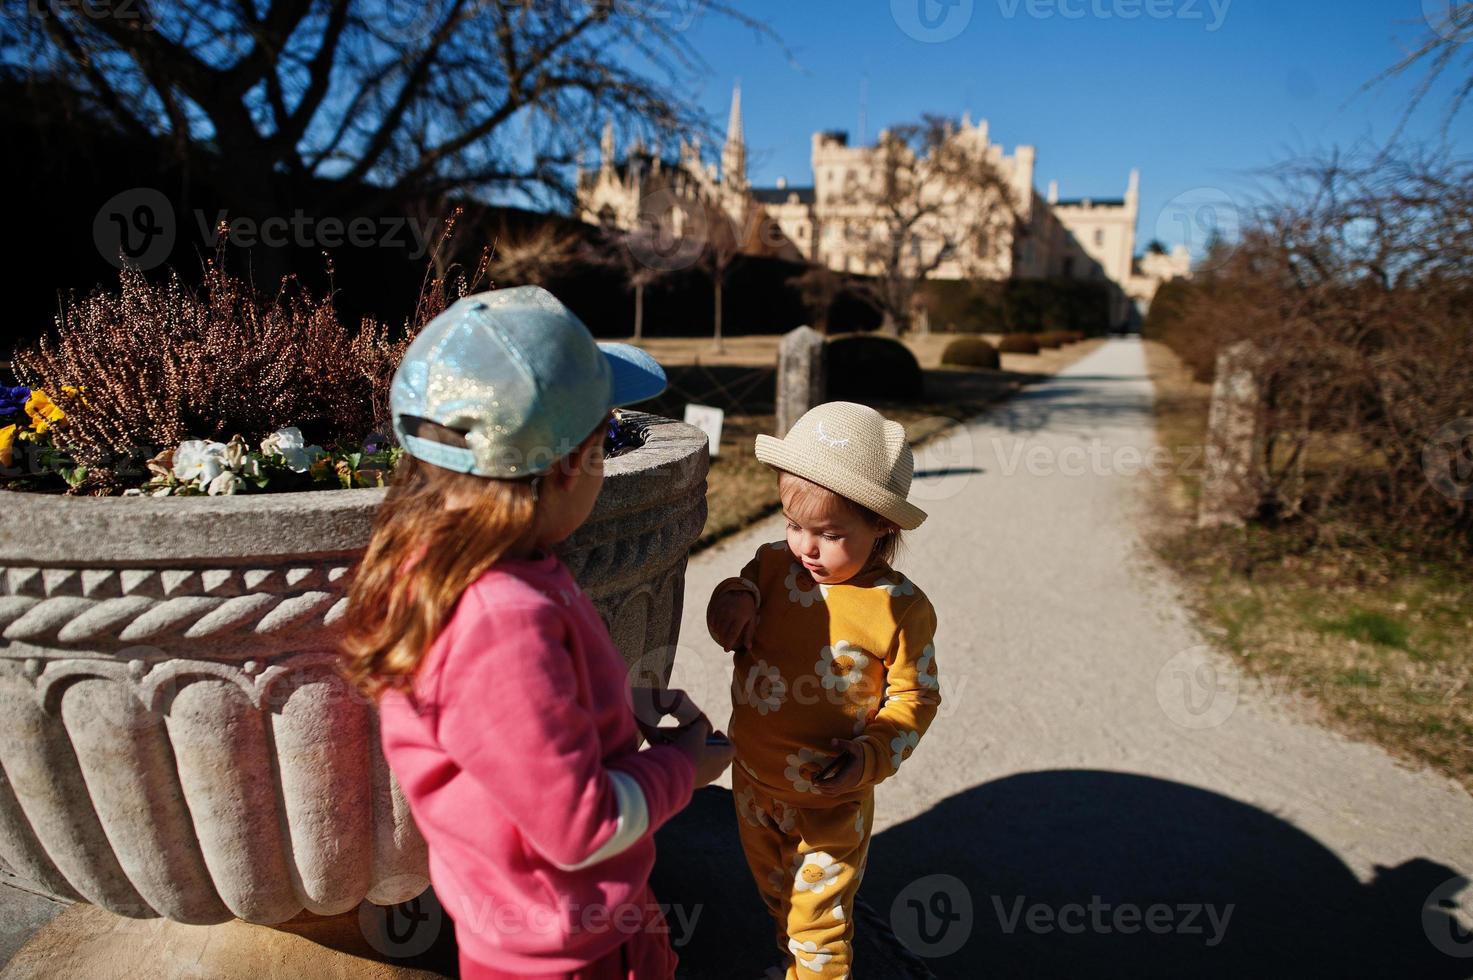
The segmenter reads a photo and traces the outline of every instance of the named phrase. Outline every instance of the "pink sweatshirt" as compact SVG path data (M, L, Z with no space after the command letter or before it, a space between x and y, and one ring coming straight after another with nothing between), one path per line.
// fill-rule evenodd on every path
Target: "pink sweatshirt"
M684 754L670 745L636 750L638 734L629 700L626 666L593 605L557 557L497 563L467 589L416 673L413 700L394 690L384 693L380 705L382 746L429 847L429 872L436 896L455 923L458 945L473 960L507 972L546 973L575 970L614 950L632 935L631 923L655 859L652 833L688 803L693 792L694 768Z

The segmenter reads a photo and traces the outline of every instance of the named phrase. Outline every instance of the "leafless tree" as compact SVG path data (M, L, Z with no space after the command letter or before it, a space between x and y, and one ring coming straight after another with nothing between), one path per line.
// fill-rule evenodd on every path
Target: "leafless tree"
M744 251L749 236L736 218L713 206L708 208L709 215L706 225L705 249L702 254L702 265L711 277L713 288L713 352L720 353L724 350L723 337L724 287L729 270L737 255Z
M633 326L633 339L637 342L644 338L644 301L646 289L671 271L662 264L650 261L650 257L661 253L659 232L645 225L628 230L608 227L603 234L603 247L599 253L600 261L616 270L633 295L634 303Z
M866 177L858 175L836 194L845 243L861 259L861 270L871 276L861 293L899 330L907 328L913 315L913 298L919 283L950 261L965 278L982 275L1008 250L1021 227L1016 193L1003 173L986 157L985 146L949 119L927 115L920 121L885 130L874 148Z
M1276 184L1274 195L1246 210L1242 233L1219 264L1187 284L1171 309L1147 322L1149 332L1170 344L1201 377L1210 377L1217 352L1238 340L1253 342L1263 392L1263 441L1254 474L1266 517L1305 521L1328 539L1341 535L1426 549L1454 543L1473 548L1473 424L1467 420L1473 389L1473 169L1436 151L1369 147L1285 162L1269 171Z
M1436 4L1424 4L1426 30L1413 47L1398 61L1364 84L1359 91L1364 92L1391 79L1419 70L1423 74L1387 146L1395 145L1416 108L1422 103L1438 80L1449 73L1453 74L1456 86L1446 105L1440 134L1446 139L1453 122L1473 94L1473 39L1473 5L1465 2L1449 2L1439 11Z
M708 127L680 84L704 65L688 39L687 6L664 0L298 0L157 2L153 0L90 0L85 3L28 3L26 16L0 18L0 63L33 77L74 79L109 120L126 132L168 148L185 175L205 175L225 194L233 216L277 216L300 207L311 213L346 217L491 190L520 192L533 201L572 201L570 169L578 151L609 117L626 130L670 136ZM698 12L728 17L769 38L771 29L720 0L702 0Z
M802 301L812 315L814 327L821 333L827 333L829 311L837 297L846 289L846 283L840 275L822 263L810 263L802 274L793 279L792 283L798 290Z
M520 232L510 232L504 228L492 247L488 268L490 274L498 285L541 285L587 260L587 249L578 235L551 222L546 222Z

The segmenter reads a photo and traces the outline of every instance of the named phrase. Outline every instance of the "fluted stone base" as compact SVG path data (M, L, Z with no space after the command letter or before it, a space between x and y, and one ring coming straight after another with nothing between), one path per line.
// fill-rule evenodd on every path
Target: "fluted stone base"
M231 929L287 923L306 912L331 918L369 902L389 906L418 896L428 884L425 845L380 750L376 709L343 683L333 667L353 564L366 544L383 490L351 490L222 498L68 498L0 492L7 518L0 526L0 869L45 895L97 905L117 915ZM650 432L645 447L608 461L606 483L591 519L563 549L564 558L603 614L627 662L639 665L645 682L668 677L680 623L686 556L705 519L706 436L691 425L644 416ZM94 914L81 908L62 916L72 922Z

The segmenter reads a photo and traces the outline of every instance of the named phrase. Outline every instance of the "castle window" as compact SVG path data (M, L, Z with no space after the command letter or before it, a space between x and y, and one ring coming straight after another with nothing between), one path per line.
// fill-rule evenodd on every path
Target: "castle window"
M1104 243L1104 233L1103 229L1096 229L1094 233L1094 244L1101 247Z

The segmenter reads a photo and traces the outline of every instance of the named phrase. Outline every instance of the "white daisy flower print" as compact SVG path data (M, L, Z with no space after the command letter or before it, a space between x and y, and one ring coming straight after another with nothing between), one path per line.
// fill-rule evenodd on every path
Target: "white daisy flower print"
M791 871L778 867L773 867L768 874L768 880L774 891L782 891L787 888L791 879Z
M748 671L744 682L739 682L736 694L739 701L750 704L762 715L778 710L786 699L788 686L777 667L769 664L760 658Z
M821 680L823 688L845 692L852 684L858 684L863 678L863 670L869 664L870 657L860 649L847 641L840 640L835 645L823 647L814 669Z
M825 851L817 851L804 856L794 879L794 890L799 891L810 891L816 895L820 895L834 883L844 866Z
M801 942L789 939L789 949L795 957L798 964L808 970L817 973L832 959L832 953L820 947L813 940Z
M864 819L862 810L857 810L854 826L855 834L862 835L864 831Z
M839 921L844 921L846 917L842 904L836 904L832 911L833 917Z
M934 661L935 649L934 644L927 644L923 650L922 655L916 660L917 681L921 686L935 690L939 688L939 681L935 671Z
M886 577L880 577L875 581L874 588L883 588L893 597L915 594L915 588L909 579L897 573L898 582L892 582Z
M796 811L791 807L780 801L773 801L776 812L774 819L775 825L784 832L791 832L796 826Z
M785 757L788 764L784 771L785 778L789 779L797 792L810 792L818 795L819 790L803 773L802 769L805 764L816 762L821 766L826 764L830 757L825 757L811 749L805 747L800 749L797 754L789 754Z
M756 827L762 826L768 822L767 814L757 806L754 790L750 787L745 787L737 797L738 810L744 820L750 825Z
M914 731L903 731L890 741L892 752L891 762L894 767L898 768L907 751L912 749L918 745L919 739L918 733Z
M825 601L826 587L813 581L799 563L793 562L783 584L788 588L788 600L807 608L818 602Z

